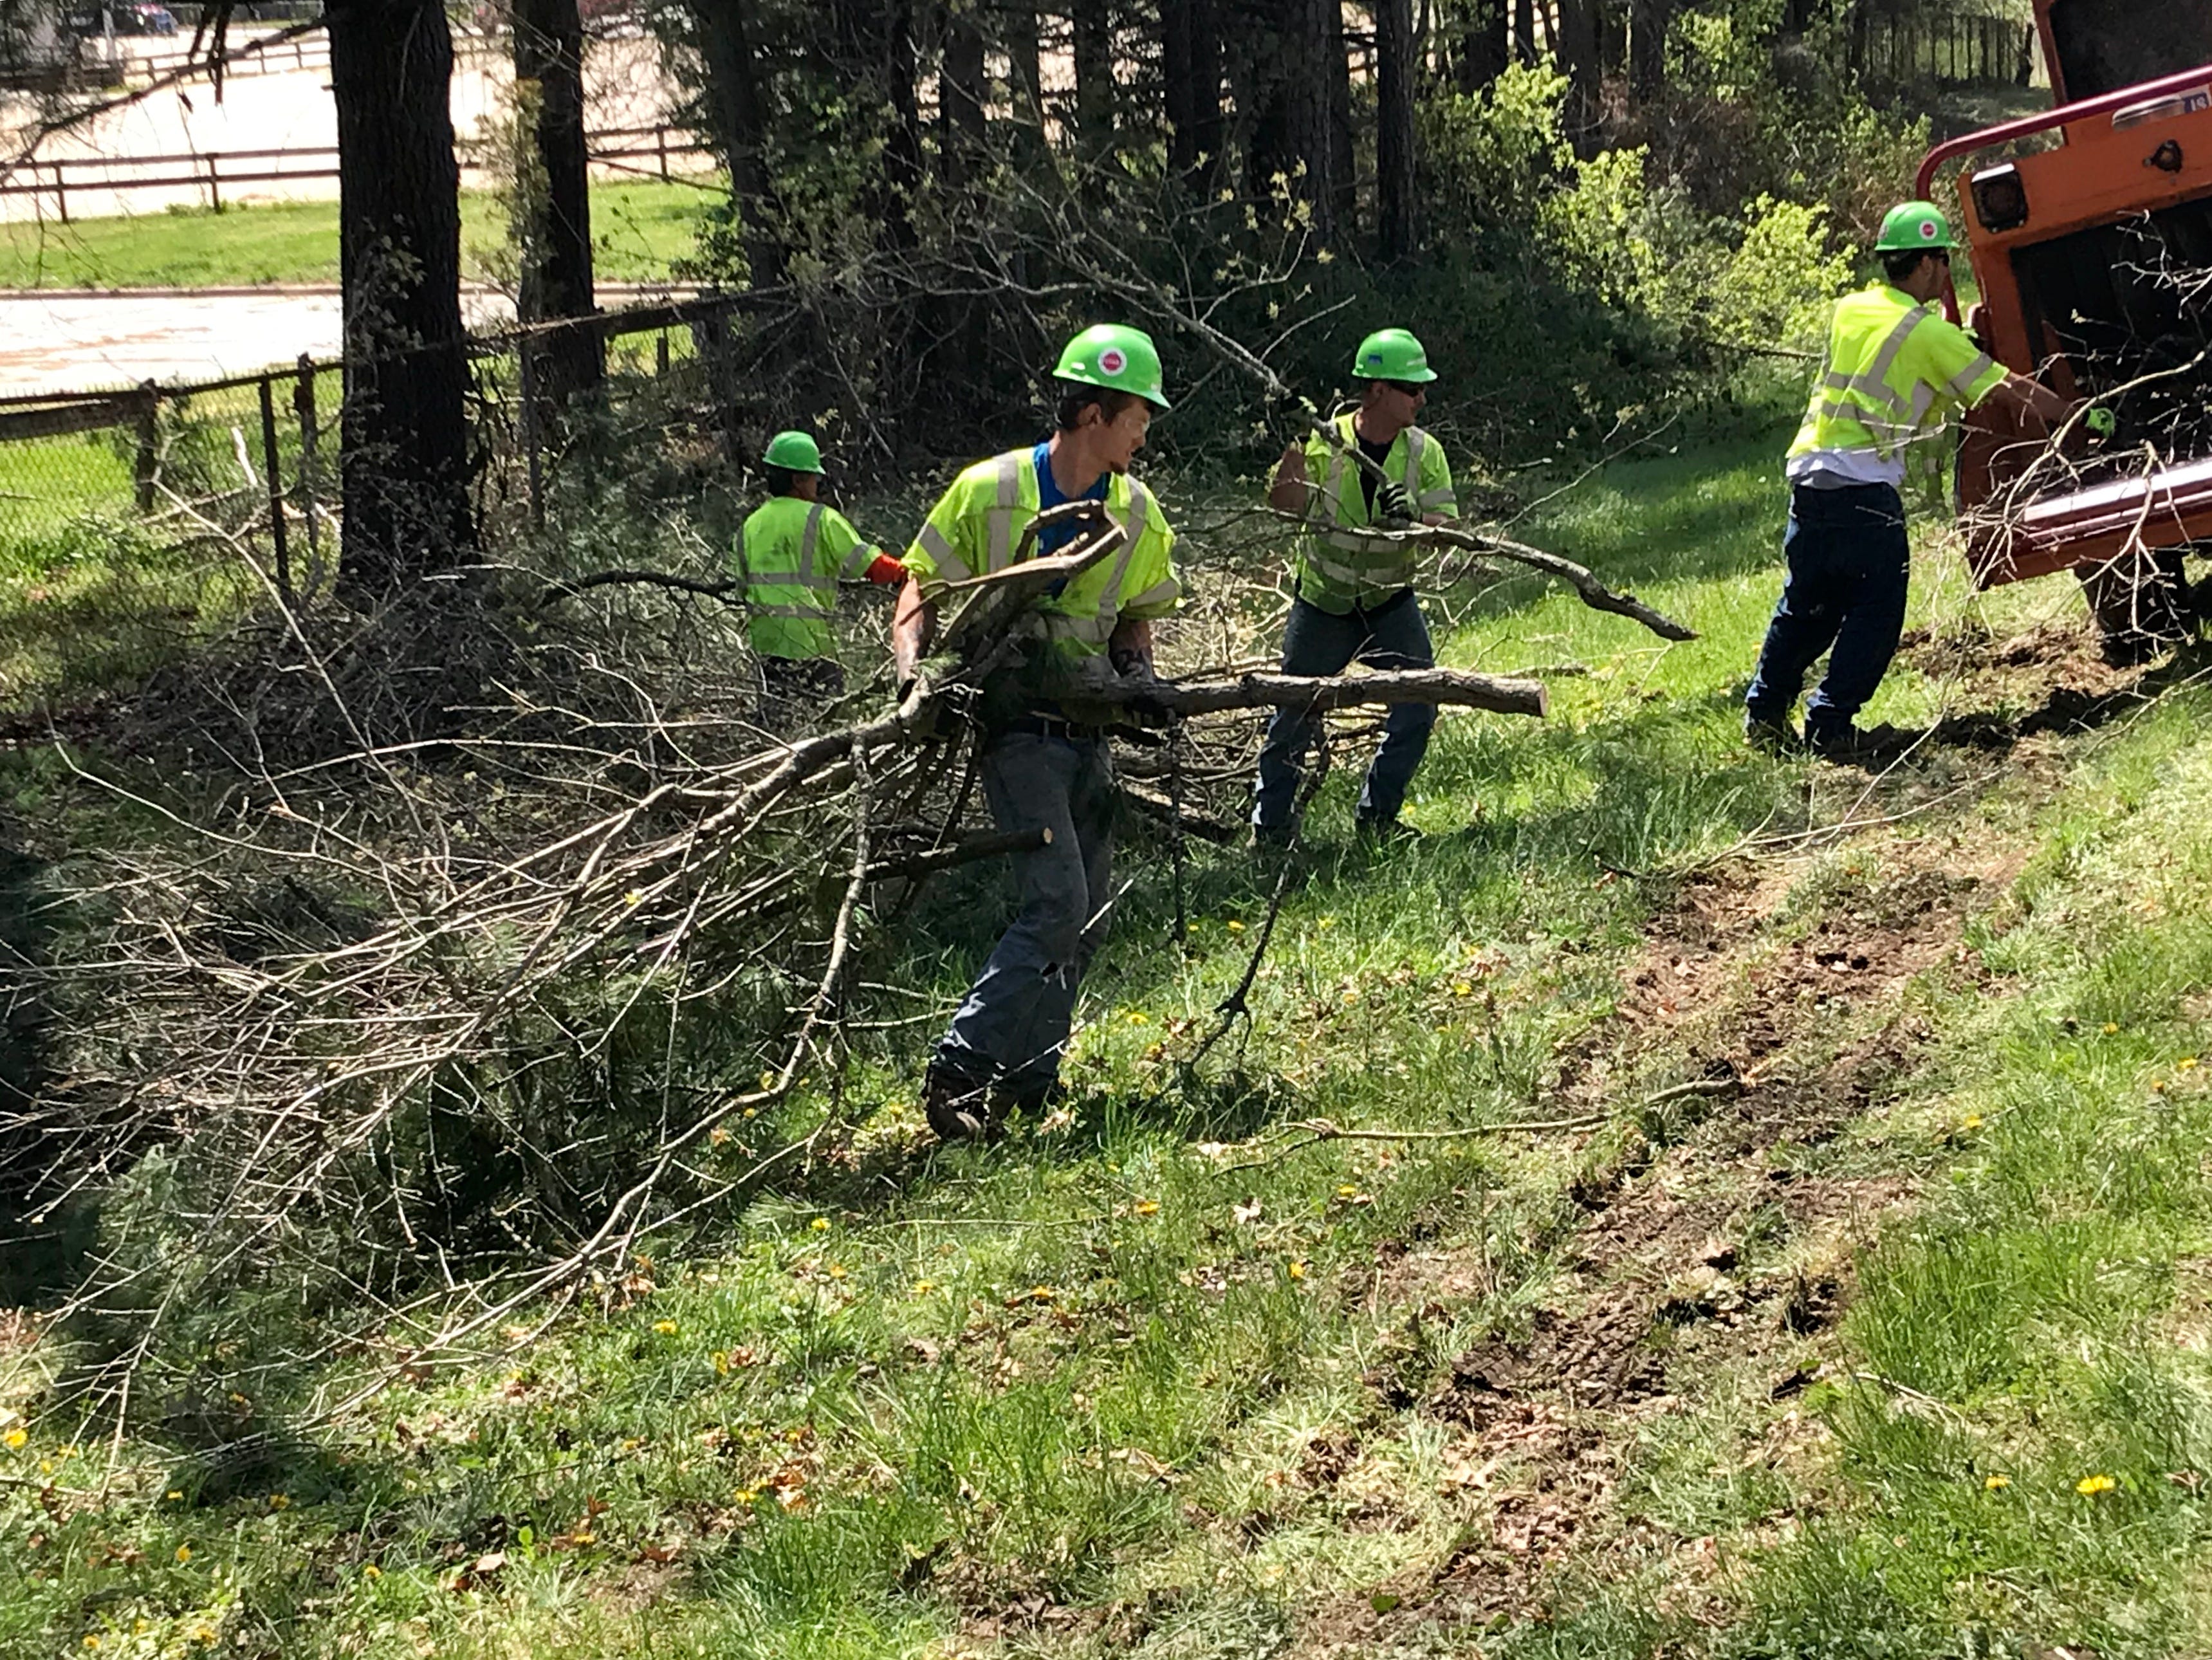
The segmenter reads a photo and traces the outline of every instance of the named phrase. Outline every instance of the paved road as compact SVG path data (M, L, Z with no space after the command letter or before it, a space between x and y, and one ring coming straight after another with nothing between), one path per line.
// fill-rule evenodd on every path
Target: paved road
M219 379L292 362L303 352L322 359L336 356L341 343L340 301L335 288L271 290L138 290L98 295L0 289L0 394L108 390L153 380L162 382ZM464 321L473 330L494 328L513 320L513 307L505 295L479 289L463 295ZM610 285L600 289L600 304L610 310L670 297L668 290Z

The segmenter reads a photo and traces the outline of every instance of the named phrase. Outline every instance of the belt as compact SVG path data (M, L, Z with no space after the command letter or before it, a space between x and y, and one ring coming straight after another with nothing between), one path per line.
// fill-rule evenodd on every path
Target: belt
M1028 735L1072 742L1091 742L1102 740L1108 735L1106 727L1071 721L1060 717L1032 713L992 724L989 735L993 739L1009 735Z

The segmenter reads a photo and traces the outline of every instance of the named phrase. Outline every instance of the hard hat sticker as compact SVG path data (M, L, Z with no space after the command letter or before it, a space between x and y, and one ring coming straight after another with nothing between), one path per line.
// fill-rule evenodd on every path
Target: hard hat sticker
M1102 371L1108 374L1119 374L1125 368L1127 362L1125 356L1121 350L1116 348L1109 348L1100 355L1099 365Z

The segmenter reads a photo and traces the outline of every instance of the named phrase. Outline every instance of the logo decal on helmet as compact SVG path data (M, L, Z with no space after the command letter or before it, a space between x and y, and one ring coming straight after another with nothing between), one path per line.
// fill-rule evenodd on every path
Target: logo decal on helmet
M1109 348L1100 355L1099 369L1105 374L1115 374L1121 373L1127 366L1127 359L1124 353L1118 348Z
M1923 240L1935 240L1938 234L1937 227L1932 220L1923 219L1919 228L1920 234Z

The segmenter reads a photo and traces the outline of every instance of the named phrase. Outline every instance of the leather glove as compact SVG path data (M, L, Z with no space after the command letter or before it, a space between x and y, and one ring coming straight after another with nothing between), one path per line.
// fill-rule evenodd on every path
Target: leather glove
M1415 517L1413 502L1410 495L1401 483L1378 483L1375 493L1374 516L1376 522L1401 525L1411 525Z

